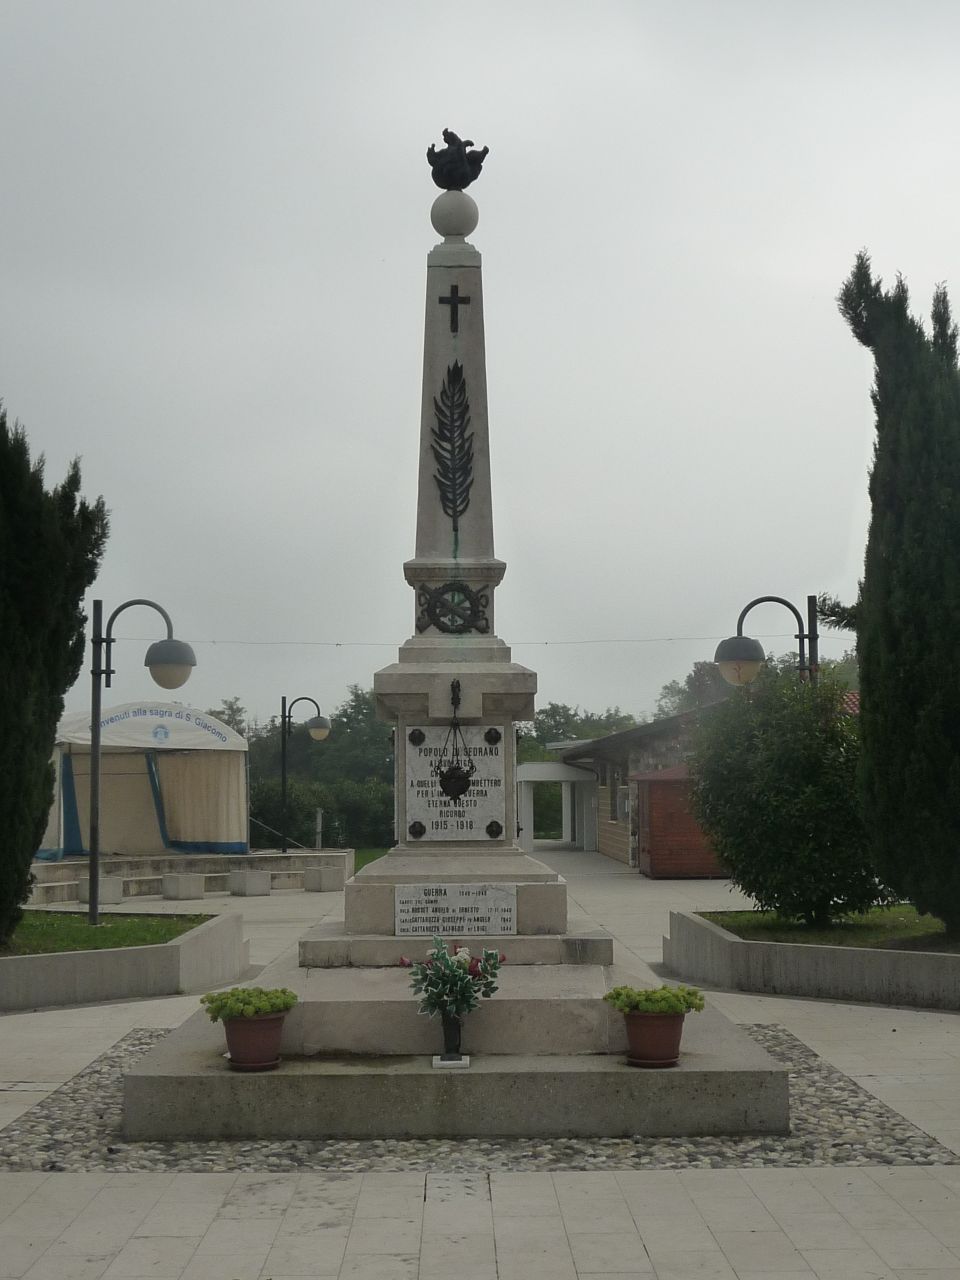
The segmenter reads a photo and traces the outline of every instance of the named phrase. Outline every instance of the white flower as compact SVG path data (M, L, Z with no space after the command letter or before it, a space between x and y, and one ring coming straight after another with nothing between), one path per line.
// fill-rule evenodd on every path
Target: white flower
M465 948L458 948L453 958L455 963L464 968L469 968L470 963L472 958L469 951Z

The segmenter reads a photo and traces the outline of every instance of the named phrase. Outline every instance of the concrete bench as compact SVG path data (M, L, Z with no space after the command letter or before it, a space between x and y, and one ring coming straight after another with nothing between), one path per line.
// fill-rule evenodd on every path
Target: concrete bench
M354 850L324 852L317 854L317 865L304 869L304 890L316 892L335 892L342 891L346 882L354 873Z
M268 896L271 891L271 873L267 870L240 870L229 872L229 893L234 896Z
M99 904L104 905L113 905L121 903L123 899L124 879L118 875L100 875L99 880ZM90 899L89 893L90 881L89 876L81 876L79 880L79 902L88 903Z
M164 899L179 900L195 900L204 898L206 877L202 872L192 873L167 873L162 875L162 895Z

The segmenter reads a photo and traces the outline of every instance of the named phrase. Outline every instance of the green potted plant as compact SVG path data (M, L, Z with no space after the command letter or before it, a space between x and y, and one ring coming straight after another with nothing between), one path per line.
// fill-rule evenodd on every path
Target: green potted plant
M699 989L682 985L641 989L617 985L602 997L624 1015L628 1044L628 1064L637 1067L671 1067L678 1062L685 1013L703 1011L704 999Z
M417 963L401 956L400 965L411 969L411 988L421 997L418 1012L430 1016L440 1015L443 1032L444 1058L459 1058L463 1017L476 1008L482 998L490 998L497 990L496 977L505 956L499 951L484 949L480 957L473 957L468 949L461 947L451 951L441 936L434 936L434 945L425 961Z
M223 1021L230 1068L241 1071L267 1071L278 1067L283 1023L287 1011L297 1003L298 995L287 989L268 989L256 987L239 987L202 995L201 1001L211 1021Z

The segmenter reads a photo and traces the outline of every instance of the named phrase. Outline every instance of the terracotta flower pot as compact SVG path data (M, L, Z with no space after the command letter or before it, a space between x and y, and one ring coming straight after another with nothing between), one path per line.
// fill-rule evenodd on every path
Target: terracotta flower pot
M635 1067L658 1068L675 1066L678 1060L685 1013L655 1013L635 1012L624 1014L628 1043L628 1064Z
M226 1019L223 1024L229 1053L229 1067L234 1070L252 1072L276 1069L280 1062L279 1053L285 1012Z

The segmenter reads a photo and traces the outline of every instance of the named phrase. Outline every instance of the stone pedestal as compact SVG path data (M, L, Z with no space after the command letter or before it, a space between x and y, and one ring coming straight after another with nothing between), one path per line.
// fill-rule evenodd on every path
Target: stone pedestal
M229 893L233 896L268 896L271 891L271 872L262 870L240 870L229 872Z
M99 875L99 904L104 905L113 905L120 904L123 899L123 880L122 876L106 875ZM89 876L80 876L78 894L80 903L89 903L89 889L90 881Z
M206 876L202 873L168 873L162 875L161 888L163 898L173 900L192 900L204 898Z

